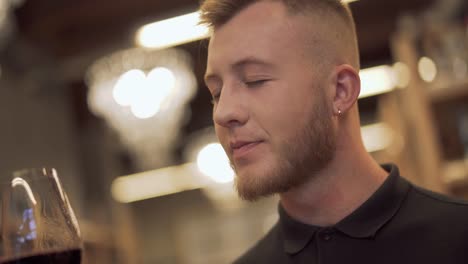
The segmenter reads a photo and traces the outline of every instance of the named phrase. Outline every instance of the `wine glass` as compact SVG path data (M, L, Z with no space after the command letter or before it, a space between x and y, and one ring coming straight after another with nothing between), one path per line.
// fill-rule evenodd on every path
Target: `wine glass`
M31 263L40 264L81 264L82 239L76 218L71 207L66 194L61 185L60 180L55 169L41 168L43 169L27 169L14 172L8 181L3 181L0 185L1 204L0 209L0 264L27 264Z

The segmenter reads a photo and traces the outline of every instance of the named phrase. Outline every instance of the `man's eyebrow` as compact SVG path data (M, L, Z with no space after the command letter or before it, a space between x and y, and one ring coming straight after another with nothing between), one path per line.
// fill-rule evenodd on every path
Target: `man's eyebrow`
M252 57L249 57L242 59L232 64L231 67L235 70L239 70L249 65L254 65L263 67L268 68L274 68L274 65L258 58Z
M239 71L246 67L250 65L254 65L263 67L269 69L273 69L274 65L258 58L252 57L247 57L245 58L240 60L230 65L230 68L236 70L234 71ZM219 80L220 78L218 74L210 72L206 72L204 79L205 83L211 80Z

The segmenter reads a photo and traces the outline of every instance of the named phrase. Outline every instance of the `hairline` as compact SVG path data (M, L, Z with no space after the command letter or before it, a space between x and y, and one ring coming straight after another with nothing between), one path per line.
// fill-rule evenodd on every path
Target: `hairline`
M246 1L242 4L237 7L232 8L232 11L221 19L220 21L213 21L210 17L209 13L204 8L205 0L202 5L201 12L201 20L200 24L205 25L214 30L222 26L230 21L234 17L250 6L256 3L261 2L279 2L284 5L289 15L308 14L314 14L319 15L320 12L327 10L327 12L335 8L329 4L319 2L313 3L306 5L299 5L290 3L286 0L256 0ZM345 24L349 24L349 28L354 31L354 19L352 14L347 4L343 3L339 0L341 7L339 11L333 10L331 13L342 19ZM316 9L312 11L312 7L319 7ZM305 6L307 8L300 8Z
M291 16L301 16L307 19L318 19L322 27L327 27L332 30L329 34L337 34L345 38L345 42L349 44L347 48L341 47L345 49L350 48L354 49L347 57L349 61L356 69L360 68L359 54L355 22L351 11L348 5L340 0L333 2L326 2L331 0L313 1L304 3L303 0L235 0L204 0L201 7L201 20L200 24L208 26L211 30L212 34L218 29L227 24L246 9L257 3L264 2L274 2L279 3L284 6L286 15ZM216 8L221 9L218 13Z

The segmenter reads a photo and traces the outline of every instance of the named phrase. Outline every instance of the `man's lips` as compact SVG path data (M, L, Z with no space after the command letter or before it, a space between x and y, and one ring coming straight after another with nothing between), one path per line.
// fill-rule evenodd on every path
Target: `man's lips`
M230 147L232 151L233 157L234 159L241 158L241 157L246 155L247 154L259 144L263 141L236 141L230 143Z

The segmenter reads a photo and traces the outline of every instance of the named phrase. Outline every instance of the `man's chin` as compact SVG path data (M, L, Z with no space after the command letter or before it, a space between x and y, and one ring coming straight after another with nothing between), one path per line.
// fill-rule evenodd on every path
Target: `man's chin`
M259 175L246 174L245 172L236 171L235 186L239 197L243 200L252 202L257 200L264 196L262 192L263 192L263 188L261 185L261 180L257 178Z
M258 172L249 174L244 171L236 173L235 184L236 189L239 196L242 200L249 201L256 201L262 198L267 197L283 192L286 188L283 183L278 181L274 176L278 176L270 173L259 174Z
M258 201L259 199L270 196L274 195L274 193L266 192L262 192L257 189L249 188L244 188L244 186L240 186L236 184L236 187L239 198L245 201L252 202Z

